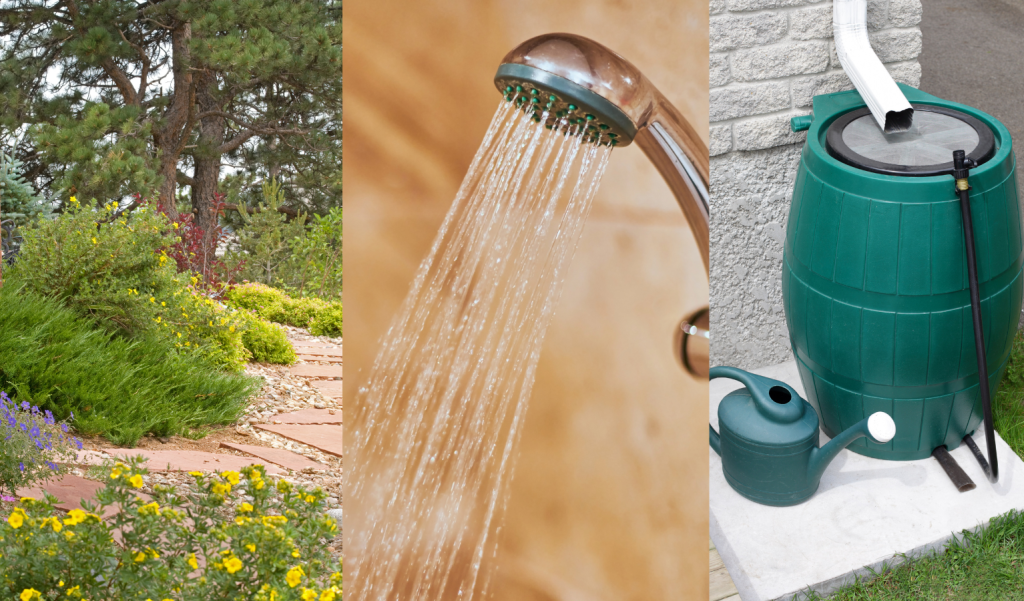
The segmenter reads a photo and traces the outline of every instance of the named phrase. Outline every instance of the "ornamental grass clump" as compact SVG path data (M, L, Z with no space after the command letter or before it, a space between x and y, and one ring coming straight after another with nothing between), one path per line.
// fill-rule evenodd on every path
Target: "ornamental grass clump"
M139 456L125 463L107 464L106 487L97 493L97 505L87 503L63 517L54 509L55 498L47 496L44 500L23 499L0 525L3 547L0 553L1 593L3 598L80 599L99 601L142 599L185 601L231 600L342 601L342 575L340 561L335 564L325 546L334 536L338 525L324 513L324 491L294 487L282 479L275 484L264 479L262 465L248 466L239 472L227 471L216 474L192 473L197 493L182 494L172 487L154 486L151 499L137 496L147 474Z
M69 471L69 464L77 458L77 451L82 449L82 441L70 435L67 421L58 422L49 410L43 411L27 402L17 404L4 392L0 390L0 495L7 497L14 495L17 489L48 478L61 475Z

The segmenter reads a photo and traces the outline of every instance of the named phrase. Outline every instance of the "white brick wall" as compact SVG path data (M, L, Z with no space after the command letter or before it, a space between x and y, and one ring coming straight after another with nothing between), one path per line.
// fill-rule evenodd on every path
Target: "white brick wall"
M811 113L812 96L853 88L838 61L832 36L832 2L820 0L710 0L710 144L712 185L711 250L712 363L750 368L782 362L791 358L781 300L780 276L783 238L795 174L805 133L791 133L790 118ZM920 80L921 0L868 0L868 30L873 48L897 81L917 86Z

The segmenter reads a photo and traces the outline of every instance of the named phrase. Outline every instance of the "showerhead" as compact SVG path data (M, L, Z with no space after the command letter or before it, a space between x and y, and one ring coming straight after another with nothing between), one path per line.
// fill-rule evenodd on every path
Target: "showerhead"
M636 142L663 176L676 197L691 227L707 270L708 265L709 159L707 146L686 120L634 65L597 42L572 34L557 33L538 36L522 43L503 58L493 81L508 102L515 102L538 122L544 122L547 127L567 132L581 132L589 142L620 147Z
M569 34L547 34L527 40L505 56L494 78L495 85L509 102L514 102L539 122L543 120L548 128L579 127L588 141L622 147L630 144L652 110L656 97L653 89L636 67L604 46L585 38Z

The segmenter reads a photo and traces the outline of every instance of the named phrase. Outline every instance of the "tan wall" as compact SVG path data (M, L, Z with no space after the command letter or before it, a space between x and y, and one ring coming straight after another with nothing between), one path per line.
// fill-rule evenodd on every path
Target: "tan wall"
M707 593L707 502L706 383L690 379L672 359L672 330L684 315L707 304L707 279L693 240L669 190L637 147L615 150L544 347L508 511L495 598L501 600L697 600ZM345 17L345 119L346 399L352 399L376 352L376 343L394 314L448 207L500 98L491 81L499 61L514 45L537 34L560 31L590 36L632 61L675 104L707 141L708 4L697 0L563 0L558 2L530 0L376 0L347 3Z

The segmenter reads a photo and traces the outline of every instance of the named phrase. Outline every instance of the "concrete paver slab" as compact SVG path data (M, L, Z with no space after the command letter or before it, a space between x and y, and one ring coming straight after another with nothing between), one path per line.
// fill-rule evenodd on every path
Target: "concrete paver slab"
M285 449L278 449L274 448L225 442L221 442L219 446L240 451L285 468L298 471L309 468L319 470L327 470L327 466L304 456Z
M935 459L901 462L872 459L844 449L825 471L816 494L803 504L789 507L771 507L754 503L735 492L724 479L720 457L711 450L709 464L710 535L743 601L786 600L809 588L825 595L881 569L883 564L893 566L903 561L902 554L912 557L941 548L957 534L986 525L990 519L1016 509L1024 509L1024 463L997 434L996 444L1000 463L1000 482L991 485L965 444L950 452L977 485L975 490L959 494ZM787 383L803 396L804 392L794 361L753 371ZM723 396L741 385L730 380L716 379L710 383L710 423L717 429L717 408ZM980 448L986 448L982 429L974 436ZM829 439L822 433L821 444Z
M255 424L256 428L268 431L316 448L322 451L339 457L343 457L343 427L336 425L310 425L288 424Z

